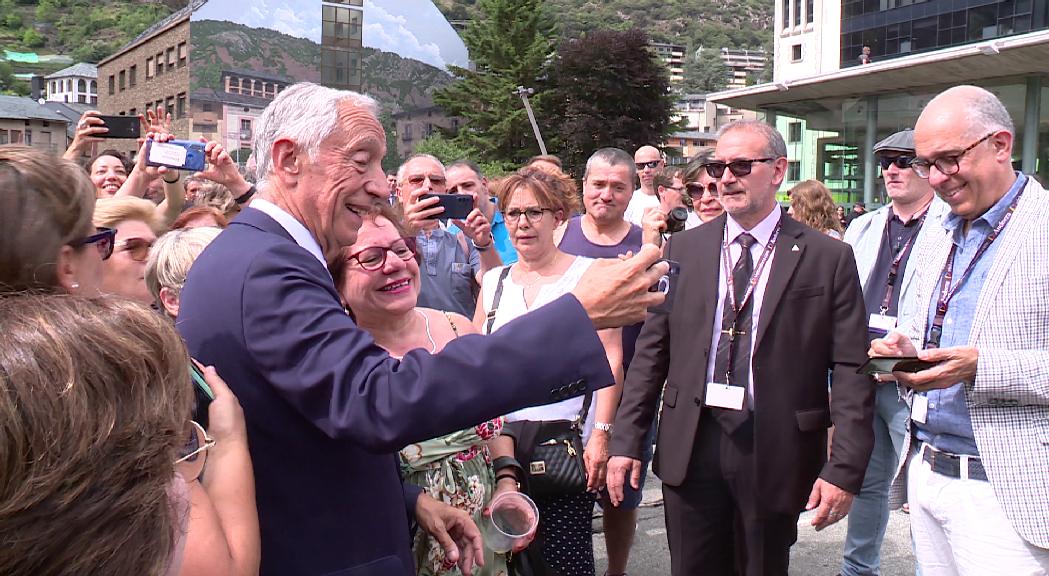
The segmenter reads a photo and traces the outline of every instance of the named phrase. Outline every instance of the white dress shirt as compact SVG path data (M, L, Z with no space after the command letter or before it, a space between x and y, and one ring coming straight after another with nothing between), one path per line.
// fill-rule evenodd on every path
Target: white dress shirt
M307 228L290 214L278 206L264 199L256 197L252 200L250 207L262 211L279 223L298 245L309 252L327 269L327 265L319 244Z
M742 246L734 240L741 234L748 231L757 241L750 248L754 266L757 267L761 255L767 245L781 218L782 211L777 204L767 216L751 230L746 230L729 215L726 223L725 237L729 244L729 253L732 261L727 268L733 269L742 254ZM727 285L725 271L724 252L719 250L722 255L719 261L719 276L718 299L712 330L712 338L707 370L707 382L712 382L714 378L716 352L721 334ZM751 352L752 360L754 340L759 323L763 299L775 255L772 253L762 270L752 295ZM752 403L754 396L753 381L753 369L748 371L748 396Z

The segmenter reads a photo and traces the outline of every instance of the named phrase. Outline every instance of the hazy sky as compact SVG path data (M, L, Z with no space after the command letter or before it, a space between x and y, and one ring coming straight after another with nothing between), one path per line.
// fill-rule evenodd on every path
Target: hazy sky
M449 64L468 67L468 55L465 45L431 0L364 0L363 45L418 60L443 69ZM246 5L240 1L212 0L194 13L193 19L225 20L256 28L266 27L294 36L309 39L317 43L321 42L320 4L315 0L254 0Z
M418 60L443 69L449 64L465 67L469 64L467 49L457 34L431 0L365 0L364 45Z

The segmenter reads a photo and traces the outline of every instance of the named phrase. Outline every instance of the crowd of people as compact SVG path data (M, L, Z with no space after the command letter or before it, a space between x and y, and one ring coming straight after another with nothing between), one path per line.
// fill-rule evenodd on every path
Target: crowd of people
M626 575L648 467L661 479L672 574L786 575L802 511L811 510L816 531L846 519L841 575L877 575L889 510L908 506L917 574L1049 574L1049 283L1045 277L1049 197L1035 180L1011 167L1014 126L1000 100L980 87L958 86L930 100L915 125L874 145L888 204L868 213L861 202L846 213L818 180L801 181L777 201L789 165L783 137L766 123L740 120L720 130L716 145L673 167L655 146L594 150L578 183L553 155L536 156L510 175L487 175L468 157L449 164L420 153L384 174L385 137L374 100L304 82L281 92L259 117L250 167L243 172L218 142L205 142L206 169L188 174L146 162L147 145L172 140L170 117L161 108L140 117L144 138L134 159L106 146L106 125L96 112L85 113L64 159L23 146L0 145L0 571L12 575L135 574L543 575L594 576L591 520L601 507L608 576ZM537 529L498 551L481 535L496 495L528 494L538 509ZM467 196L464 218L444 218L444 194Z

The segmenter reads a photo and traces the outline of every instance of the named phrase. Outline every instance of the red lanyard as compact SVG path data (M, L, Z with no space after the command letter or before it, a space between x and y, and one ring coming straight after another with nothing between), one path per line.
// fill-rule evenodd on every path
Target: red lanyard
M941 274L939 295L934 316L925 348L939 348L944 320L949 308L950 301L968 278L983 255L1004 229L1012 217L1023 194L1023 187L1009 206L1008 210L991 233L983 241L978 248L969 264L963 272L957 283L952 284L953 276L953 267L958 245L953 243L945 265Z
M781 226L781 221L776 226L757 263L752 273L745 293L741 301L737 303L735 297L731 260L727 239L727 231L723 238L722 249L722 258L725 271L728 297L736 318L751 296L760 278L761 272L771 256L777 241ZM744 250L750 249L740 246ZM733 327L736 321L734 317ZM741 258L744 256L741 251Z
M895 283L899 273L899 269L903 259L905 258L920 231L928 212L928 207L920 218L916 226L916 230L913 232L908 240L896 255L890 266L886 284L886 292L881 305L880 311L883 316L889 309L893 296ZM885 242L890 243L890 225L894 215L890 212L886 221L883 236Z

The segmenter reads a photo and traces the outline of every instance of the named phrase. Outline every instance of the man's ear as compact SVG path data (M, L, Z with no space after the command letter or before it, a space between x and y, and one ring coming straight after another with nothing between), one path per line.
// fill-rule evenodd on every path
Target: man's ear
M298 177L301 173L302 165L300 161L301 152L295 142L286 138L281 138L274 142L271 149L272 166L272 171L276 178L284 182L292 182L297 181Z

